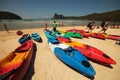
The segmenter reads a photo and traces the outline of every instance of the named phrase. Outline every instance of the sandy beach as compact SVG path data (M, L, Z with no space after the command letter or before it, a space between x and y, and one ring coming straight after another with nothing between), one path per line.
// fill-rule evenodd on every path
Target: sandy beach
M28 34L35 32L39 33L43 41L44 42L40 43L34 41L36 45L36 52L33 56L33 60L32 61L29 69L26 76L25 75L25 80L90 80L90 79L86 77L79 73L67 66L57 58L56 57L49 47L46 37L45 37L43 28L39 28L35 29L24 29L22 30L24 34L30 33ZM120 80L120 45L116 45L115 42L116 42L115 40L111 40L109 39L103 40L92 38L91 37L88 39L86 38L82 39L78 39L72 38L72 40L84 43L95 47L103 51L104 52L117 62L117 64L116 65L112 65L111 64L112 68L107 67L96 63L91 61L90 62L94 68L96 72L96 75L95 75L93 80ZM18 40L21 36L16 35L16 31L18 30L10 30L10 31L9 35L6 31L0 31L0 59L4 57L15 49L20 45L18 42ZM59 27L56 29L61 30L74 29L72 28L78 29L82 29L86 30L86 27L82 27L78 26L72 27L68 26L70 27ZM109 34L113 34L120 35L120 29L108 29L107 32ZM92 31L95 32L97 32L101 29L96 29ZM52 30L52 28L50 26L48 29Z

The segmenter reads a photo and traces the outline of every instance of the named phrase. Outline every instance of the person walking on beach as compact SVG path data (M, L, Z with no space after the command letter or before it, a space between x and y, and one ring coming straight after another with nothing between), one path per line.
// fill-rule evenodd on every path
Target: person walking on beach
M4 28L9 34L9 31L6 24L4 24Z
M94 22L89 22L91 23L88 23L87 27L89 28L88 31L89 32L93 32L91 31L95 28L93 28L94 24Z
M45 29L43 30L47 30L47 23L44 23L45 27Z
M55 20L53 24L52 25L54 33L56 30L57 24Z
M62 23L62 28L64 25L62 21Z
M101 29L98 33L101 33L103 31L104 34L108 28L108 25L110 21L110 19L108 19L105 23L104 20L101 24L102 31Z

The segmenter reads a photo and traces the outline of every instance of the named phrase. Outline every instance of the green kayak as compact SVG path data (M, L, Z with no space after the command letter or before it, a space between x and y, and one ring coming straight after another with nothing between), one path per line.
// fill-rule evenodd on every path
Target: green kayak
M58 32L60 31L57 31L52 34L54 36L58 36L58 35L65 38L70 38L72 36L66 35L65 34Z
M69 36L74 38L78 38L82 39L84 37L80 34L75 32L67 32L66 31L65 36Z

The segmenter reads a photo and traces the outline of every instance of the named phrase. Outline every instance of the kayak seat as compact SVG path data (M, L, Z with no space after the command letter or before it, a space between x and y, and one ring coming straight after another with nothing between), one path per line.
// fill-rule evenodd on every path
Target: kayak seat
M16 55L13 51L13 54L8 57L9 61L12 61L15 57Z
M102 54L104 57L110 59L110 57L108 55L104 54Z
M90 64L86 61L83 60L82 63L85 67L89 68L90 66Z
M73 50L74 49L70 46L67 48L63 50L66 52L72 52Z
M74 55L74 51L72 47L71 46L65 49L64 50L65 53L71 57L75 56Z
M23 43L22 46L19 47L14 51L19 52L24 52L28 50L30 48L26 46L28 46L28 44L27 43Z
M86 46L87 51L90 47L89 45L86 45Z

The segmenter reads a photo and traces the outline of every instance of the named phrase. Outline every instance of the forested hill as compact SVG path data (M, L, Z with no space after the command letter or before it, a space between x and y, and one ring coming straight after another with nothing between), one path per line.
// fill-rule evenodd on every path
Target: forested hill
M21 17L15 14L10 12L0 11L0 19L23 19Z
M112 21L120 21L120 10L116 10L114 11L101 13L95 13L83 16L67 16L59 15L55 13L53 17L53 19L74 19L87 20L92 20L99 21L103 21L107 19L110 19Z

